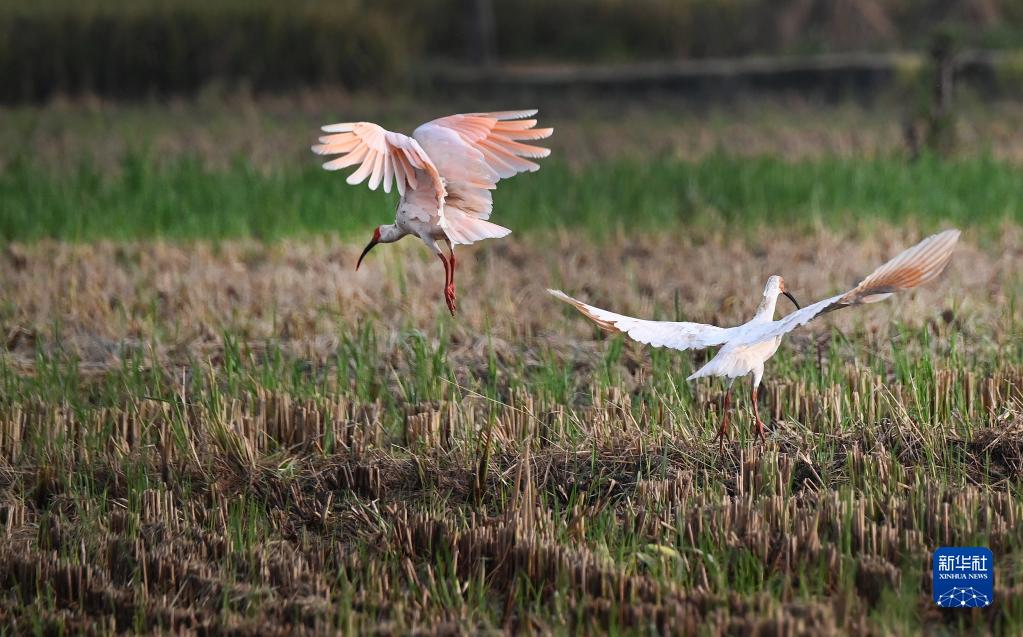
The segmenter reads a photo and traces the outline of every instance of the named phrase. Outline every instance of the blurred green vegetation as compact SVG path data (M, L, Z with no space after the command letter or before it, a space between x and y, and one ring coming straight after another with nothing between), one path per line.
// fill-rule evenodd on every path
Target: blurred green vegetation
M288 89L331 82L351 88L384 87L397 76L399 66L405 61L407 42L401 42L408 29L380 5L358 2L325 3L227 2L65 2L45 1L38 3L12 3L0 8L0 77L6 78L0 89L0 100L35 100L57 93L94 93L116 97L189 92L218 81L260 90Z
M926 154L912 163L899 156L847 158L829 157L792 161L771 157L745 158L716 153L697 161L665 159L607 161L574 169L555 158L545 162L543 170L503 182L495 195L495 220L517 231L573 227L598 235L622 229L655 229L674 224L722 224L755 230L766 224L785 223L794 229L815 226L853 227L871 219L933 227L948 223L996 232L1003 221L1023 222L1023 180L1014 164L984 156L944 159ZM248 237L267 239L324 232L356 237L393 218L396 196L350 186L339 175L323 172L316 164L260 171L242 159L223 169L208 169L196 158L179 158L161 163L144 155L132 154L112 174L102 173L86 162L59 175L24 160L14 160L0 176L0 241L62 238L77 241L166 237L176 239Z
M488 3L465 0L425 0L411 4L393 0L342 0L338 2L209 1L103 0L2 0L0 10L0 101L33 100L64 93L93 93L116 96L188 92L216 81L268 91L330 84L352 89L409 86L425 64L449 61L476 63L484 49L492 49L502 62L599 62L862 50L924 49L935 28L953 28L967 46L1012 49L1023 45L1023 3L1010 0L850 0L843 2L791 0L559 0L506 0L490 3L492 20L481 19L477 8Z

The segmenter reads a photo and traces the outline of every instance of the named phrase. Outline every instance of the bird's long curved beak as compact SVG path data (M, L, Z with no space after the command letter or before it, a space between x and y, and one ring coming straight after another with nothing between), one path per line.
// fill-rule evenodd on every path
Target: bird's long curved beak
M371 251L373 247L379 243L379 240L374 237L365 248L359 258L355 269L358 271L362 261L367 254Z
M794 297L794 296L787 291L783 291L783 294L795 305L797 309L801 309L800 305Z

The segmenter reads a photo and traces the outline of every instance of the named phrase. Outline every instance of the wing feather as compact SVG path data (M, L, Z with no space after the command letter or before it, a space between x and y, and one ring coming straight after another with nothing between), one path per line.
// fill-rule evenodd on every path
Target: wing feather
M404 176L404 180L399 181L399 185L404 188L406 183L412 190L416 188L418 183L414 168L406 154L403 151L397 155L398 163Z
M488 162L497 170L498 174L511 176L519 172L535 172L540 166L534 162L524 159L503 147L493 143L487 139L479 144Z
M394 174L394 163L396 159L394 155L388 155L385 159L383 165L383 174L382 179L383 189L385 193L389 193L391 189L391 185Z
M498 135L493 135L486 138L488 144L522 157L526 157L534 159L544 158L550 155L550 149L529 145Z
M524 109L526 110L506 111L502 111L483 113L472 113L468 115L488 117L499 121L514 120L518 120L534 116L538 113L538 109Z
M519 140L533 140L546 138L552 134L553 128L535 129L536 119L528 119L537 114L535 110L452 115L427 122L415 130L413 136L430 156L444 180L449 197L449 204L469 216L484 220L488 219L492 211L492 203L488 191L495 189L498 181L521 172L538 170L539 165L525 158L537 159L548 156L550 149L523 143ZM458 202L465 202L466 206L459 206Z
M337 154L350 151L363 143L361 139L349 133L338 134L320 137L319 141L323 150L330 154Z
M743 344L757 343L785 334L809 322L818 316L841 308L878 302L886 299L896 292L914 288L932 281L940 275L950 261L960 234L958 230L950 229L927 238L893 258L866 277L852 290L823 300L791 313L779 320L766 323L753 329L747 329L741 337Z
M655 321L639 319L618 314L588 305L558 290L548 289L549 293L560 300L573 306L581 313L606 331L626 333L633 340L656 347L666 347L679 350L699 349L724 344L728 339L735 328L724 328L699 323Z
M353 150L347 154L337 159L326 162L323 166L324 169L333 171L349 167L353 165L360 164L365 160L369 150L367 147L360 147Z
M383 153L379 153L371 161L366 163L371 166L369 173L367 184L371 190L375 190L379 186L382 175L382 162L384 155Z
M394 185L403 197L407 191L418 187L417 170L424 172L430 177L440 212L445 194L443 183L428 155L414 138L386 130L375 124L367 122L355 122L324 125L321 130L330 134L319 137L319 143L311 148L314 153L327 156L341 155L323 164L326 170L339 170L358 165L357 169L347 178L347 183L355 185L367 180L370 189L375 190L382 185L384 192L390 192Z
M495 135L515 140L535 140L547 138L553 133L553 128L533 128L537 122L534 120L521 120L512 122L499 122L494 128L493 133Z
M378 156L375 154L370 154L364 162L360 165L358 169L351 174L346 180L349 185L356 185L362 183L371 173Z
M531 129L535 131L541 131L546 129L533 129L537 123L537 119L515 119L511 120L498 120L498 123L494 127L495 132L500 131L526 130Z
M510 154L506 154L500 151L486 142L481 142L480 147L486 161L500 175L508 174L513 175L520 171L515 166L517 158Z
M933 236L908 249L873 272L843 297L844 304L857 304L874 295L890 293L904 289L909 289L929 282L937 277L945 268L951 257L960 234L958 230L949 230Z

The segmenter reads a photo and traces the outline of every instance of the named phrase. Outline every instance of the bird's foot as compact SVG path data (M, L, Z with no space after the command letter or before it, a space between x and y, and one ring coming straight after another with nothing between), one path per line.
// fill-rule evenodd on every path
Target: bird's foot
M715 439L719 445L719 450L722 454L724 451L724 447L725 441L728 435L727 429L727 425L723 425L725 426L720 427L717 434L716 433Z
M445 290L445 298L446 304L452 316L455 316L456 310L456 306L454 292L452 287L448 286Z
M762 443L766 443L765 426L761 419L757 418L756 421L757 429L757 433Z

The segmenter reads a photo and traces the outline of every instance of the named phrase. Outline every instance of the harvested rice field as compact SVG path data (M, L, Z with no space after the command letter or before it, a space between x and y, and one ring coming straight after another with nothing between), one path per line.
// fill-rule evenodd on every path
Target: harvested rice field
M386 222L394 201L343 186L343 179L313 170L144 154L65 176L50 159L7 155L0 210L19 211L43 201L54 216L21 233L8 222L0 250L0 630L6 634L427 634L1014 635L1023 631L1023 241L1014 159L977 153L911 164L891 153L780 152L748 157L719 148L716 154L619 160L607 170L599 153L514 179L494 196L515 234L460 251L457 318L444 308L440 264L413 240L378 249L352 271L372 225ZM550 286L627 315L730 325L749 319L769 274L780 274L804 305L848 288L875 267L934 230L955 225L965 232L941 279L881 304L835 312L789 335L768 365L758 404L768 427L766 444L755 438L747 380L738 381L732 436L721 452L716 441L724 384L684 380L713 353L652 349L601 331L544 292ZM995 602L987 609L942 610L931 599L931 554L938 546L987 546L996 555ZM248 207L242 193L261 184L276 194L250 221L292 204L309 215L263 236L242 226L201 226L201 210ZM560 152L570 156L582 130L568 121ZM603 224L614 213L635 209L643 224ZM578 179L598 193L563 197L560 189ZM115 211L100 224L82 222L78 209ZM183 201L180 227L171 215L150 224L147 210L171 211ZM313 193L296 205L286 192L299 185ZM683 184L672 188L672 170L689 170ZM332 200L342 220L330 231ZM800 182L806 169L824 181Z

